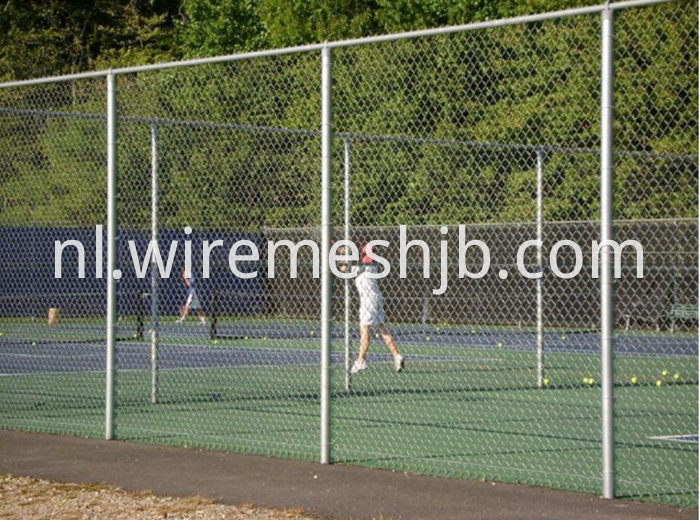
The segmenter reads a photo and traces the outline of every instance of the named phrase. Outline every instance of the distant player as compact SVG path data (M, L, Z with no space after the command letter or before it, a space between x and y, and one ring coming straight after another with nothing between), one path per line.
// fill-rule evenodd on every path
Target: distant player
M400 372L404 367L404 358L400 353L392 336L385 326L385 317L383 307L383 297L379 285L379 280L375 278L367 278L366 273L377 273L376 265L367 255L367 244L364 244L361 249L359 265L352 266L352 272L356 274L355 283L360 297L360 349L358 357L350 369L351 374L355 374L367 368L367 363L366 359L370 343L372 327L376 328L393 355L395 371ZM347 271L347 266L339 266L342 272Z
M195 280L193 275L186 277L186 271L184 268L181 274L182 281L188 289L188 292L186 300L182 310L182 316L176 321L179 323L183 323L189 314L191 310L195 310L199 317L200 323L205 324L207 323L205 315L201 307L201 305L195 286Z

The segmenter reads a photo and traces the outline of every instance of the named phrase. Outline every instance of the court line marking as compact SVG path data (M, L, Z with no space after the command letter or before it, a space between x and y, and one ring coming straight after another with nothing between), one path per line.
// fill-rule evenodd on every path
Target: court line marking
M658 436L648 437L653 440L662 440L666 441L682 443L691 444L699 444L699 434L687 434L685 435L680 435Z

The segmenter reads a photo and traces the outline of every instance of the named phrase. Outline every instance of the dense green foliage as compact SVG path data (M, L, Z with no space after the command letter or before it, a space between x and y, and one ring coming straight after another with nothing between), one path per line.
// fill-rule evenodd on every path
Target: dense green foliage
M33 1L7 0L0 13L0 81L52 75L132 64L225 54L246 50L292 45L455 24L590 4L590 0L401 0L100 0L90 2L75 0L37 0Z
M533 222L535 212L537 150L543 151L547 220L596 219L598 214L598 155L570 149L596 150L599 143L600 17L585 16L540 23L335 50L334 55L334 108L336 193L341 194L343 136L352 135L354 225L447 224L482 222ZM160 125L161 221L165 227L256 229L263 227L307 227L318 223L320 195L320 58L314 53L119 76L121 221L130 228L150 225L150 119L169 119ZM0 18L0 80L218 54L457 23L569 7L572 1L493 2L432 0L320 1L275 0L101 1L86 8L82 2L10 2ZM616 149L645 155L618 154L615 204L618 218L676 218L697 216L697 139L698 133L697 2L681 2L619 13L616 23ZM59 222L88 226L105 220L105 135L103 119L31 116L0 114L0 223ZM96 79L32 88L0 90L0 107L104 115L104 80ZM335 213L342 216L342 199L335 197ZM505 147L482 147L472 143L497 143ZM308 135L270 129L306 130ZM380 136L400 137L390 142Z

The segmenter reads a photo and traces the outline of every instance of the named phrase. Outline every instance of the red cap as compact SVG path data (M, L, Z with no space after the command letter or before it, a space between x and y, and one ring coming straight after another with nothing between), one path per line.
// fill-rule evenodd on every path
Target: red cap
M362 245L361 250L361 257L360 262L363 263L371 263L374 261L367 256L368 244L366 243ZM370 253L371 251L371 247L370 249Z

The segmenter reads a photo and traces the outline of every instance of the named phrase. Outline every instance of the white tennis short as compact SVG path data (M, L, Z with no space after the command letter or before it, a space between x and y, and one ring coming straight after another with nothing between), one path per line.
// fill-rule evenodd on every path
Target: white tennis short
M360 324L363 326L376 326L385 323L385 317L383 307L383 299L381 295L376 295L368 295L360 298Z
M375 326L385 323L385 317L383 307L383 298L376 278L369 278L365 275L369 273L376 273L376 267L372 265L354 266L353 271L356 275L355 283L358 290L360 302L359 310L360 318L360 324L363 326Z
M201 304L197 294L195 290L189 290L187 298L185 305L191 309L201 309Z

